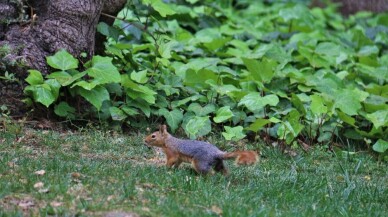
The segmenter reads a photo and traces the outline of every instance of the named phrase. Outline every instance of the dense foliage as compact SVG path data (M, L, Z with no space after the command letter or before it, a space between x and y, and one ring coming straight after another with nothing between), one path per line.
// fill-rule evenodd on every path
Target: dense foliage
M180 126L192 138L208 134L214 126L224 127L224 137L229 140L237 140L245 137L247 132L262 133L292 145L302 141L309 144L330 144L334 138L345 144L347 139L356 140L384 154L388 148L388 14L373 14L364 12L345 18L336 12L335 4L325 8L307 8L305 4L289 3L271 3L251 0L239 1L203 1L193 0L171 1L167 4L159 0L144 0L140 2L135 1L122 11L113 27L100 23L97 30L109 38L106 48L107 57L96 56L89 62L80 66L78 60L63 50L47 59L48 64L58 71L47 76L46 81L38 71L32 71L26 81L31 85L25 90L32 95L34 100L47 106L54 105L56 114L71 119L81 118L73 98L78 95L89 101L100 119L109 118L119 122L131 124L154 117L163 117L174 132Z

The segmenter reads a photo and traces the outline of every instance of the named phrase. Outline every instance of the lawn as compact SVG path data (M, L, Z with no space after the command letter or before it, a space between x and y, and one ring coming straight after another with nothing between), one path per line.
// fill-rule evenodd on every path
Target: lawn
M91 129L65 132L25 129L21 138L16 139L14 135L8 132L0 132L0 216L52 215L69 216L123 216L131 214L142 216L300 216L385 216L388 212L388 168L386 163L380 162L369 153L361 151L348 153L340 151L335 154L318 147L307 153L300 151L294 158L282 153L278 149L261 144L247 143L248 148L261 148L262 157L259 163L253 166L235 166L232 160L227 162L230 174L225 177L219 174L208 176L199 176L186 164L177 169L167 169L163 164L164 156L160 153L144 146L142 142L144 135L134 132L129 135ZM214 135L209 139L224 150L231 150L237 148L221 140L220 136Z

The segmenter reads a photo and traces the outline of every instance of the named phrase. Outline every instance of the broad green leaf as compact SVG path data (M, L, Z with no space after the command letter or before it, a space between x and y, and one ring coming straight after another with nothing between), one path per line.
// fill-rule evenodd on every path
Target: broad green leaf
M298 95L297 95L293 93L291 95L291 102L297 110L303 114L306 114L306 110L305 110L303 102L301 100Z
M115 28L111 26L104 22L99 22L97 26L97 31L101 33L101 34L111 38L115 40L116 41L118 41L120 34L122 34L118 28Z
M73 77L67 72L65 71L57 71L59 72L55 72L50 74L46 76L47 78L56 79L62 86L66 86L64 85L63 84L67 83L72 80Z
M91 61L91 67L86 70L87 74L92 77L94 78L95 83L101 84L110 83L117 83L121 81L121 77L120 74L117 69L112 63L112 58L108 57L94 56Z
M42 72L40 72L36 70L28 70L29 74L29 75L25 80L31 85L38 85L43 83L43 77L41 73Z
M59 97L59 93L61 86L59 82L57 80L53 79L49 79L44 82L44 83L49 85L53 96L54 96L55 100Z
M384 140L380 139L372 146L372 147L374 151L381 153L384 153L387 149L388 151L388 142Z
M211 123L208 115L204 117L194 117L191 119L189 121L186 125L185 128L186 133L188 134L191 139L194 139L198 137L199 136L203 136L207 134L211 131Z
M82 80L80 81L79 81L73 84L71 87L72 88L76 86L79 86L86 90L91 90L97 86L98 85L100 84L97 81L93 80L91 82L87 82L87 81Z
M300 114L297 110L293 110L287 115L286 120L286 127L293 133L294 137L297 137L304 127L301 123L300 120L301 115ZM289 122L289 126L288 124Z
M161 116L162 114L165 118L172 132L176 132L175 131L179 126L183 119L183 114L181 110L175 109L171 111L166 110L168 109L163 108L158 111L158 112Z
M163 17L166 17L168 15L172 15L176 13L170 6L170 5L165 3L161 0L144 0L143 2L144 4L148 4Z
M125 105L120 108L129 116L134 116L139 114L139 112L134 108L130 108L132 107L126 106Z
M346 123L350 124L351 126L355 126L355 124L356 120L353 117L349 116L346 114L340 111L337 111L337 114L340 119Z
M81 88L78 89L80 95L83 97L88 101L99 111L101 108L103 102L110 99L109 94L105 87L101 86L97 86L91 90L88 90Z
M292 20L299 20L309 25L312 25L313 23L313 17L307 7L301 4L296 4L294 7L286 8L281 9L279 12L279 16L284 19L284 21L288 22Z
M77 72L73 73L71 79L70 79L67 81L63 83L60 84L63 86L67 86L78 80L87 74L87 72L86 71L82 72L75 71Z
M170 41L166 43L162 43L159 47L159 52L162 57L168 59L172 57L171 52L173 51L178 52L179 50L183 50L183 45L177 41Z
M210 50L210 51L214 51L225 46L225 44L229 42L230 40L231 42L231 38L216 38L209 42L204 43L204 46Z
M372 54L378 54L379 50L377 46L373 45L375 46L365 46L361 47L361 48L357 54L359 56L368 56Z
M218 28L207 28L200 30L196 32L195 37L199 42L204 43L210 43L214 40L218 39L222 37L222 35Z
M226 140L230 140L237 141L242 139L246 136L243 132L243 128L242 126L232 127L234 128L227 126L224 127L226 131L227 132L222 132L222 134Z
M207 105L203 107L198 103L192 103L187 109L188 111L192 111L193 112L198 116L206 116L211 113L213 113L216 109L214 105L215 104L207 104Z
M311 100L310 108L313 113L313 114L318 115L325 114L327 111L327 107L325 106L323 98L319 95L315 94L310 96Z
M57 105L56 105L54 110L55 114L61 117L69 118L70 119L74 119L75 117L75 108L72 107L65 102L61 102Z
M46 57L48 65L56 69L59 69L63 71L67 70L72 69L78 68L78 60L75 58L65 50L61 50L56 53L54 54L56 55Z
M276 66L278 65L276 61L264 58L262 61L258 61L253 59L242 58L242 60L254 79L264 83L266 83L270 82L275 72Z
M361 109L361 102L365 100L368 95L367 93L362 91L358 89L342 89L337 91L335 97L334 95L335 100L334 107L339 109L348 115L353 116L351 115L356 115L359 109Z
M209 72L209 71L213 72L217 71L217 67L218 63L220 63L221 60L218 58L196 58L194 59L190 59L188 63L185 66L186 70L188 69L192 69L196 72L199 73L200 69L201 70L205 69L208 70L203 72Z
M153 104L155 103L155 96L157 93L148 87L140 84L137 84L130 79L128 75L122 75L121 83L124 88L125 86L127 95L131 97L132 99L136 99L140 98L146 100L148 103Z
M315 49L315 53L328 56L336 56L340 55L341 51L342 48L338 45L334 43L330 42L321 42L323 43L319 43Z
M192 70L188 70L186 73L185 79L184 80L185 84L189 86L196 87L197 89L201 89L205 88L209 86L206 82L207 80L211 80L215 82L218 80L218 76L212 71L207 69L202 69L197 72L196 72Z
M124 112L124 111L117 107L110 107L109 110L110 114L112 118L112 120L119 121L121 121L127 118L127 116Z
M388 126L388 110L380 110L373 113L369 114L366 115L366 118L373 123L375 128L378 128L384 126Z
M245 129L250 130L254 132L258 132L261 129L266 125L270 123L271 123L271 121L267 119L260 118L256 119L248 128Z
M141 70L143 71L136 72L132 72L130 76L132 80L137 82L138 83L144 84L145 83L148 81L147 74L147 70Z
M275 95L271 94L263 97L260 96L260 93L256 92L252 92L243 97L239 103L238 102L238 106L244 105L245 106L252 112L257 111L265 107L266 105L275 106L279 103L279 98Z
M33 93L34 99L37 102L39 102L47 107L49 107L56 99L53 93L52 92L50 85L46 84L41 84L43 85L36 85Z
M215 123L219 123L224 122L229 119L233 117L233 112L230 110L230 106L224 106L217 110L216 115L213 119Z
M151 109L149 103L143 99L139 98L137 98L131 105L137 108L139 108L139 110L143 112L146 116L146 117L150 117L151 113Z

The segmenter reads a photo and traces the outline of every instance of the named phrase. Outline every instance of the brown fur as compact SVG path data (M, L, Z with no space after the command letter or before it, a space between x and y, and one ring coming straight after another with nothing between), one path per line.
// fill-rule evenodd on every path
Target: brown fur
M215 146L205 142L194 140L184 140L176 138L167 132L167 128L166 125L161 125L159 130L145 137L144 141L146 145L152 146L161 147L166 155L166 163L167 167L178 167L183 162L187 162L192 164L196 172L200 174L208 174L212 167L213 167L216 172L222 172L225 176L228 172L222 160L236 158L236 164L241 165L251 165L258 161L259 155L253 151L238 151L229 153L221 151Z

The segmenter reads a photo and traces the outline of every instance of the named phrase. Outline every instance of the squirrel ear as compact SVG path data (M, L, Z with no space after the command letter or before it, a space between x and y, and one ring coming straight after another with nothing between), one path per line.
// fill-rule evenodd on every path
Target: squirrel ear
M159 133L162 134L163 132L163 125L160 125L159 128Z
M160 133L163 135L168 133L167 130L167 129L166 125L161 125L160 128Z

